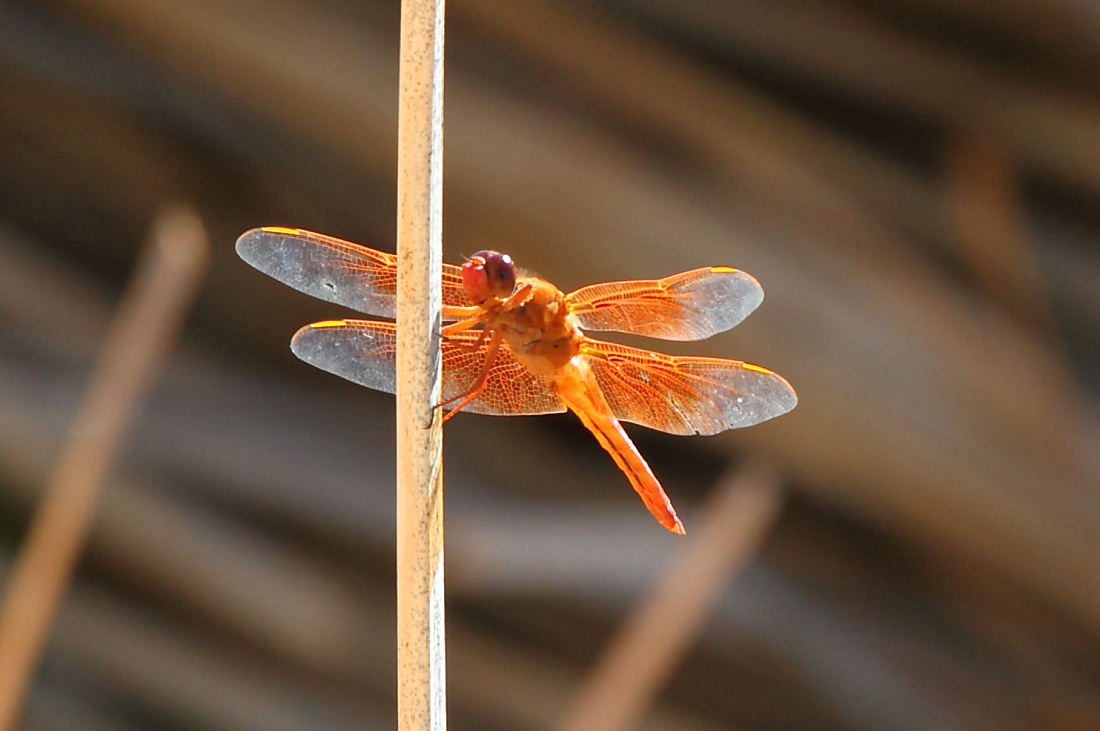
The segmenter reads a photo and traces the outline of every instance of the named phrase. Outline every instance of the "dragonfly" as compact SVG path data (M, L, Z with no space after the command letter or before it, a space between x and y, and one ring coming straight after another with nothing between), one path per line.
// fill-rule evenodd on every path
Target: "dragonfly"
M511 416L573 412L613 459L659 524L678 534L685 529L665 491L621 424L625 421L675 435L711 435L730 429L752 426L790 411L797 404L796 392L784 378L766 368L736 360L702 357L679 357L594 339L586 332L611 331L676 341L698 341L736 326L763 301L763 289L751 275L729 266L703 267L661 279L598 283L565 294L547 281L517 268L509 255L487 250L472 254L461 266L442 264L442 403L446 420L458 412ZM293 228L265 227L244 232L235 245L240 258L258 270L303 293L375 317L396 319L397 256L325 235ZM313 323L302 328L291 338L291 351L304 362L363 386L393 394L396 389L396 322L344 319Z

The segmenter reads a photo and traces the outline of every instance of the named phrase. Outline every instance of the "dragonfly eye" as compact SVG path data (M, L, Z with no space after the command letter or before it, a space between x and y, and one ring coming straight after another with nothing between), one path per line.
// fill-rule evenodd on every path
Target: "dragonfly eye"
M476 252L462 266L463 282L468 296L474 304L481 304L491 297L505 299L511 295L514 290L516 282L516 271L514 263L509 255L487 250Z

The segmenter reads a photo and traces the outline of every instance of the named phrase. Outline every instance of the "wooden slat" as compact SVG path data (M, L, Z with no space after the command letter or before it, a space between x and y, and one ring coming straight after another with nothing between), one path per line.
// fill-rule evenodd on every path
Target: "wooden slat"
M867 99L868 103L888 103L913 114L936 118L952 127L981 127L997 137L1028 165L1088 187L1095 193L1100 187L1100 106L1053 89L1037 87L985 66L902 34L876 21L871 15L836 1L828 4L789 0L778 2L755 0L694 0L689 3L656 3L651 0L629 0L630 7L644 9L660 18L740 54L746 53L835 89Z

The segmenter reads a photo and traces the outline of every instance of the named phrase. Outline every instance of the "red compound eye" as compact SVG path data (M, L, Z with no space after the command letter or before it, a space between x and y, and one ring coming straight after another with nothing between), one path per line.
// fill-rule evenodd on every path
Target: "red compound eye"
M491 297L505 299L511 295L515 287L516 279L516 268L510 256L493 251L483 250L472 255L462 266L463 283L468 296L472 303L480 305Z

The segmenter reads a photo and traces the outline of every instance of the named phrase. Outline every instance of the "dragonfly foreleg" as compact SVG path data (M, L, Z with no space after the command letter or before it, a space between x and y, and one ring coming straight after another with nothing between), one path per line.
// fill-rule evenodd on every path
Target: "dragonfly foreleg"
M439 404L437 408L443 408L457 401L460 402L443 416L444 423L481 394L487 383L490 372L499 352L504 332L500 330L494 330L481 368L478 375L469 389Z

